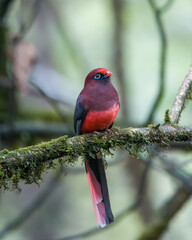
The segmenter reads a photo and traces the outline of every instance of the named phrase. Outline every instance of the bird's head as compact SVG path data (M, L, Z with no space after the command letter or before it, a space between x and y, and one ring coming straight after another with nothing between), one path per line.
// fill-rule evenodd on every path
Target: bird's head
M113 74L105 68L98 68L93 70L87 75L87 76L85 80L85 84L93 82L100 82L101 84L105 84L110 81L110 76Z

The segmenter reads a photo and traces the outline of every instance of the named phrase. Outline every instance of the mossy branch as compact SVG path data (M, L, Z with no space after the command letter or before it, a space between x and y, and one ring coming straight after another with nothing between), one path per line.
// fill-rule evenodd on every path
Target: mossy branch
M115 128L111 133L103 132L98 135L96 134L88 134L80 136L76 136L71 138L64 136L54 140L36 145L12 151L4 150L0 152L0 175L1 181L0 186L7 190L13 190L17 188L20 181L24 181L26 183L40 183L42 173L53 167L55 163L54 160L59 159L60 164L74 164L80 156L84 158L88 155L92 155L99 151L101 151L104 155L111 154L110 150L114 150L118 148L124 148L128 150L130 154L137 155L139 151L143 151L155 144L168 147L170 142L188 142L192 140L192 127L176 127L168 125L164 125L157 128L150 127L146 128L131 128L121 129Z

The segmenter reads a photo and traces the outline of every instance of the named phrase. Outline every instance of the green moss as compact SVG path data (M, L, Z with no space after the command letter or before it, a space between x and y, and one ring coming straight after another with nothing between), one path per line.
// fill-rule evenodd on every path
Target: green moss
M20 189L18 184L21 180L28 184L31 183L35 183L39 184L41 181L41 174L49 169L54 167L54 163L46 160L53 158L57 158L58 151L53 148L49 148L49 144L43 143L38 145L33 147L33 146L9 152L6 150L1 151L0 154L1 170L0 175L1 181L0 186L4 188L5 190L9 190ZM5 158L4 154L9 154L9 161L5 161ZM67 137L62 137L62 143L59 141L60 144L65 143ZM55 144L57 149L57 145L55 139L51 143Z
M6 154L9 152L7 149L5 149L1 151L1 153Z
M188 92L187 97L188 100L192 100L192 84L191 87L190 87Z
M167 125L161 126L153 126L148 128L132 129L134 128L123 129L113 128L112 132L101 132L99 135L95 134L87 134L70 138L66 136L61 137L48 142L44 142L37 145L12 151L4 150L0 152L0 186L7 190L18 189L20 180L26 183L35 183L40 184L42 173L54 168L60 164L60 166L69 164L74 166L78 158L84 159L89 156L94 158L96 153L101 152L103 156L112 154L110 150L115 150L118 148L123 148L127 150L130 155L138 157L138 153L152 148L156 145L161 146L169 146L170 141L180 142L181 141L189 141L192 137L192 128L178 127ZM57 161L53 161L56 159L60 159Z
M169 109L168 108L165 112L164 119L164 123L166 124L170 124L175 126L179 126L177 124L172 121L171 120L169 113Z
M160 126L160 124L151 124L147 126L150 128L158 129Z
M168 123L167 124L171 123L171 121L169 113L169 109L168 108L165 112L164 119L164 123Z

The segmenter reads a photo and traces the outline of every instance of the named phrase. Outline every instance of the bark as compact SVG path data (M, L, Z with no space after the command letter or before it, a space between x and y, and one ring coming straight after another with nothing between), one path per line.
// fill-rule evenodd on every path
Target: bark
M64 136L51 141L28 147L12 151L4 150L0 152L0 177L1 179L0 186L8 190L13 190L19 187L18 184L21 180L27 183L40 183L42 173L55 166L55 159L59 159L60 164L71 165L75 164L78 160L79 157L85 158L88 155L92 155L100 151L105 155L111 154L110 150L115 150L119 148L125 148L131 155L138 156L138 152L150 149L156 145L165 147L169 147L171 143L180 143L192 141L192 127L180 127L176 125L166 124L161 126L157 125L152 125L147 128L133 128L119 129L115 128L111 133L105 132L98 134L88 134L80 136L76 136L71 138Z

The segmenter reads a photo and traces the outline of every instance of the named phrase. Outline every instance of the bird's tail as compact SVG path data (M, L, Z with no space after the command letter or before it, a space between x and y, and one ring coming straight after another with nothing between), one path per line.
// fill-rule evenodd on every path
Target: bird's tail
M94 208L95 213L96 217L97 226L105 227L107 223L108 224L113 223L114 219L111 209L108 191L107 182L105 173L104 164L100 153L98 153L95 158L88 157L88 160L85 160L85 166L87 174L90 190Z

